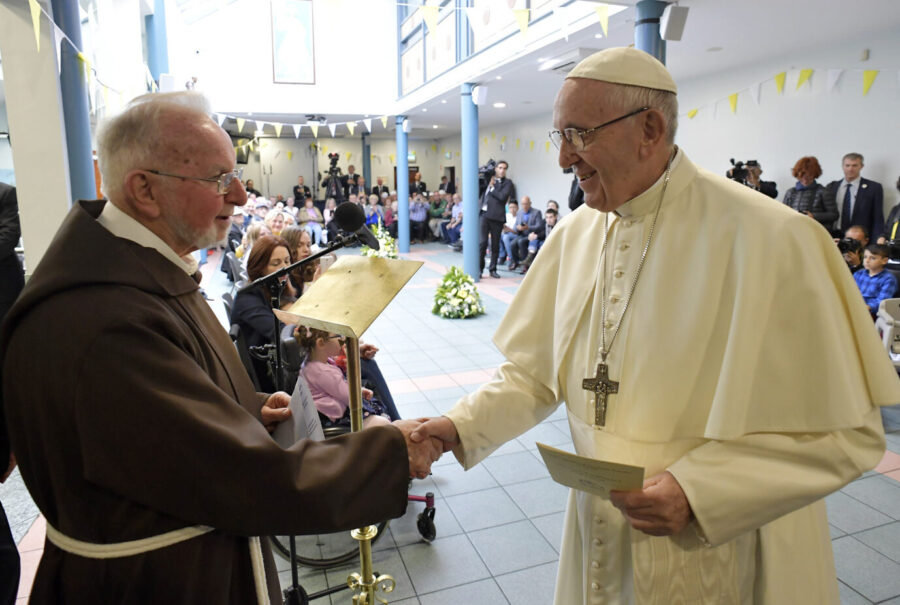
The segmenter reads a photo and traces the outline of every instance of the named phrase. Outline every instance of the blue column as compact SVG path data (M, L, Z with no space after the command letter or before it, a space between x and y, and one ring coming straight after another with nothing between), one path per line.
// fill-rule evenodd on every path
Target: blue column
M78 199L97 199L97 193L92 154L87 84L83 66L71 45L64 41L60 46L60 88L62 100L66 139L71 196L69 204ZM53 0L51 5L56 23L69 38L76 47L82 48L80 15L78 3L64 0Z
M165 0L154 0L154 13L145 17L148 58L148 66L154 80L159 83L160 74L169 73L165 5Z
M462 173L461 186L463 209L463 271L478 281L481 275L479 253L480 230L479 226L480 210L478 182L478 108L473 102L472 91L476 84L464 83L461 87L461 169Z
M369 141L369 134L364 132L361 136L362 146L362 173L368 188L370 188L375 184L371 174L371 147Z
M408 253L410 249L409 195L408 141L408 136L403 127L406 116L396 116L396 142L397 164L396 170L397 180L398 215L398 252L403 253Z
M666 42L660 37L660 18L668 3L660 0L641 0L636 4L635 35L635 47L652 55L665 65L666 59Z

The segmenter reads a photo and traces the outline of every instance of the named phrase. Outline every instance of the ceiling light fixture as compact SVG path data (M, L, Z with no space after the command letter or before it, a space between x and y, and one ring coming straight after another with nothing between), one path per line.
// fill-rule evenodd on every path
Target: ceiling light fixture
M432 127L434 129L438 129L438 125L437 124L433 124Z
M427 108L422 108L422 112L427 112Z
M493 105L494 108L505 108L506 106L507 105L503 102L495 102Z
M447 100L446 99L442 99L441 102L442 104L446 104L447 102Z
M502 76L498 75L497 77L496 75L496 80L502 80Z

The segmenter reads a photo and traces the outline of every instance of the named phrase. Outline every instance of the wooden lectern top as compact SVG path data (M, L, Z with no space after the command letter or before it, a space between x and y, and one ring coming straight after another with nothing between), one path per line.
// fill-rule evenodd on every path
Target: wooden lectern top
M359 256L341 256L288 311L274 310L275 315L286 324L298 324L331 332L346 337L359 338L388 305L423 264L419 261L398 260Z

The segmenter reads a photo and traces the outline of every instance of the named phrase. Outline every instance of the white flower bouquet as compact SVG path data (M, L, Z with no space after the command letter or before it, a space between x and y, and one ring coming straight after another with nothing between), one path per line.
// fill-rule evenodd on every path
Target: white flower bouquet
M472 277L463 272L461 268L453 265L445 275L435 294L432 313L444 318L465 318L474 317L485 312L480 296L477 290Z

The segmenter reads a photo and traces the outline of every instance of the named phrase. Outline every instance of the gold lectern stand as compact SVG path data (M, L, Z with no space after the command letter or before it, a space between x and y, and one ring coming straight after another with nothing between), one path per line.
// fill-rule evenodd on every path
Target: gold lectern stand
M277 317L286 324L298 324L331 332L346 338L347 374L350 399L351 431L362 430L362 404L359 350L359 338L423 264L417 261L395 260L357 256L343 256L287 311L274 310ZM357 605L375 605L376 599L387 605L387 600L376 597L376 588L388 594L395 588L394 578L386 574L375 577L372 568L371 541L377 534L377 526L372 525L351 531L351 536L359 542L361 573L352 573L348 578L348 584L354 593L353 603Z

